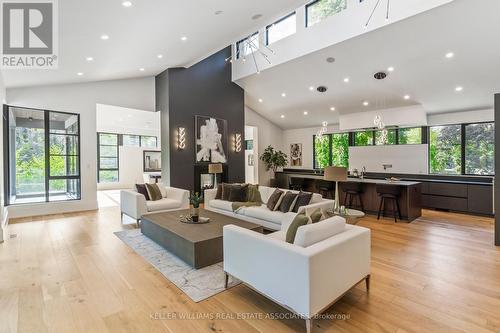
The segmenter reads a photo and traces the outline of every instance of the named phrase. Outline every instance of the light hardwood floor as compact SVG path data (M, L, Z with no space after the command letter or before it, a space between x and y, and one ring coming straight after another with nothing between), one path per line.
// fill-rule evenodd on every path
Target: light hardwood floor
M67 214L20 220L8 227L10 238L0 245L0 332L257 332L305 332L305 322L299 319L283 320L258 319L254 314L288 313L287 311L242 285L238 286L197 304L193 302L158 272L113 235L114 231L134 226L121 226L118 207L107 207L95 212ZM314 320L314 332L500 332L500 249L492 245L493 219L427 211L422 218L410 224L402 223L396 224L389 219L378 221L372 217L365 218L358 224L372 229L372 273L370 294L365 293L364 283L360 284L329 309L328 313L346 314L349 318L344 320ZM208 318L196 320L169 319L167 314L193 314L220 313L226 316L247 313L250 318L229 320ZM150 319L155 313L163 316L163 320Z

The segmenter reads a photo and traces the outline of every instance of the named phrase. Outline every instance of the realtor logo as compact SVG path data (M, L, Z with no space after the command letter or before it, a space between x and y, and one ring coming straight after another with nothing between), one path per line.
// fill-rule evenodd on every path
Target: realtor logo
M58 48L57 29L57 0L32 0L28 2L19 0L2 0L1 5L2 31L1 35L2 39L2 55L1 68L8 68L27 69L34 68L57 68L57 52Z

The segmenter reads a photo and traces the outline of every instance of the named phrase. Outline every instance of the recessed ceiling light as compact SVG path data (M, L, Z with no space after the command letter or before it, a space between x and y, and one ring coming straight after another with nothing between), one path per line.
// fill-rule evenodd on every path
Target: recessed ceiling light
M82 72L78 72L77 74L78 76L82 76L85 74Z
M404 98L405 100L409 100L411 98L410 95L405 95Z
M90 62L94 60L94 58L92 57L87 57L86 60Z
M455 89L455 91L459 92L463 91L463 87L461 86L457 86Z
M446 53L445 57L449 59L453 58L455 55L453 52L449 52L447 53Z
M392 72L396 69L395 68L391 66L390 68L389 66L387 70L390 72Z
M370 102L367 101L363 102L364 107L365 106L368 106L370 104L368 103Z
M218 10L213 14L218 15L219 15L223 13L223 11L222 10Z
M327 60L326 61L329 63L333 63L337 60L333 57L329 57L325 59Z
M158 54L157 57L158 58L160 59L164 57L163 56L162 54Z
M123 1L122 4L124 7L130 7L132 6L132 2L130 1Z
M335 107L330 107L331 112L332 111L335 111Z
M314 86L310 86L309 89L310 91L314 91L315 87Z
M145 69L143 68L139 68L139 71L145 71Z
M286 97L287 96L286 93L283 92L281 95L282 97Z
M108 40L109 38L109 36L104 34L103 36L102 34L100 38L103 40Z
M304 115L308 115L308 111L304 111L303 113Z
M349 77L345 77L347 78L343 78L345 79L343 80L345 83L349 83L350 82L350 78Z
M254 20L260 19L263 15L261 14L256 14L252 16L251 19Z
M283 119L284 117L285 119L285 115L284 115L279 116Z
M259 98L258 102L259 100L259 103L263 103L263 99Z
M187 41L188 38L186 36L182 36L181 39L181 41Z

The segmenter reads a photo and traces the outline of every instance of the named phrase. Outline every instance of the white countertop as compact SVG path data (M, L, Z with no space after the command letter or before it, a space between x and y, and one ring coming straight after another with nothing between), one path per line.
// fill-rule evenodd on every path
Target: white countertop
M421 184L421 182L411 181L390 181L382 179L370 179L366 178L362 179L359 178L349 177L347 181L350 182L357 182L371 184L383 184L392 185L407 186L411 186ZM296 178L319 179L323 179L323 175L303 174L286 174L290 177Z

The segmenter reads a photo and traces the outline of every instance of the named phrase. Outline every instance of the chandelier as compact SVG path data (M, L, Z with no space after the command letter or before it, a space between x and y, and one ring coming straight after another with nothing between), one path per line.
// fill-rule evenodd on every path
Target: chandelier
M381 1L382 0L377 0L377 1L365 25L365 28L367 28L370 23L373 16ZM387 21L389 20L390 4L390 0L385 0L387 1L386 6L386 15L385 20Z
M264 50L260 48L256 45L254 41L254 37L259 37L255 34L247 37L240 42L236 44L236 52L229 57L224 60L227 62L233 62L235 58L238 59L242 56L242 61L245 62L247 61L247 56L251 56L257 74L260 74L260 69L256 60L255 54L257 53L261 55L266 61L270 65L272 64L269 58L269 54L265 53L268 52L273 55L275 54L274 50L273 50L266 45L264 45Z
M324 121L322 124L322 126L319 130L317 134L317 138L320 139L322 139L323 135L326 134L327 130L328 130L327 125L328 127L328 122Z
M378 116L375 116L374 121L375 126L380 130L381 130L381 136L380 138L383 144L386 144L387 142L388 131L387 130L385 126L385 124L382 120L380 115L376 115Z

